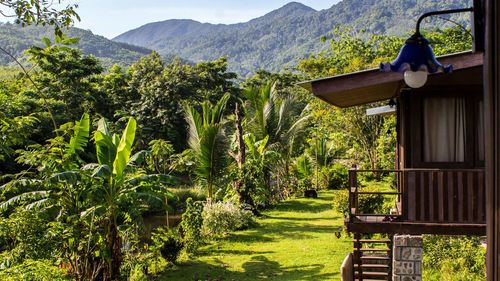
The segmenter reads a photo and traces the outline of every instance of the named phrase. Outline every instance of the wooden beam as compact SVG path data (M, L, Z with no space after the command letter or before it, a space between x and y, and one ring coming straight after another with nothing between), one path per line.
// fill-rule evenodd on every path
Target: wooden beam
M373 222L368 223L364 222L346 222L345 224L348 232L360 233L364 233L368 234L373 233L400 234L405 234L418 235L423 234L446 235L469 235L484 236L486 233L486 224L454 224L432 223L419 223L397 222Z
M500 260L499 258L500 250L499 238L500 230L500 145L500 68L499 61L500 55L500 4L495 0L486 0L486 25L485 48L484 78L485 132L485 153L486 159L485 164L486 172L485 176L486 186L487 246L487 281L493 281L500 280Z

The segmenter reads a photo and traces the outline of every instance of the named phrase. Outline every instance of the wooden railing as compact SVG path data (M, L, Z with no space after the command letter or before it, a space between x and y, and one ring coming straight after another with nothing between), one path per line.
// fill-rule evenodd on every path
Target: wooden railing
M485 223L485 183L484 170L480 169L458 170L437 170L409 169L404 171L402 182L403 201L402 206L403 220L411 222L431 222L454 223Z
M388 216L389 220L396 219L401 222L444 223L473 223L480 224L485 223L485 185L484 170L478 169L457 170L453 169L406 169L402 170L349 170L349 207L351 218L358 216ZM394 192L364 192L360 189L357 178L359 173L387 174L394 173L395 185ZM391 195L396 198L394 206L397 206L397 211L389 214L366 214L362 212L359 198L364 195L377 195L384 196Z

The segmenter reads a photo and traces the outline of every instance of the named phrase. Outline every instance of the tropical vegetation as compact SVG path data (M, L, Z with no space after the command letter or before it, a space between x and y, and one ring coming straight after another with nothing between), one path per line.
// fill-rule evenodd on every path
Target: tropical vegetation
M333 37L324 41L324 50L301 61L294 72L271 73L260 69L247 80L228 70L228 61L225 57L190 65L178 59L166 61L155 51L128 66L115 65L107 70L97 58L74 47L78 40L61 32L72 22L67 17L75 16L73 5L60 12L44 9L45 1L33 1L43 6L26 6L15 16L24 24L47 24L56 26L56 33L25 52L26 62L11 56L13 66L0 69L0 181L0 278L8 280L145 280L149 278L168 278L185 265L182 261L204 259L214 248L214 241L222 241L224 249L242 251L240 243L264 238L266 231L294 230L303 208L311 212L300 220L318 219L309 225L321 235L332 228L325 216L335 215L338 222L346 209L345 190L337 190L333 201L330 190L321 194L317 202L299 198L308 190L345 189L348 167L353 165L376 169L391 168L396 141L394 117L366 117L363 108L337 109L311 97L305 90L295 86L298 81L364 69L394 57L404 38L376 35L339 28L332 31ZM465 50L472 39L459 28L433 31L426 35L435 43L437 54ZM390 179L369 175L359 180L365 188L389 188ZM333 272L320 272L315 264L311 272L299 272L300 276L335 277ZM387 199L375 197L370 199L370 208L387 208ZM270 232L271 239L288 248L290 241ZM310 244L327 249L326 236L320 235L319 240ZM276 265L262 278L276 276L280 266ZM268 256L259 256L252 262L259 265L268 261ZM8 7L30 1L0 1ZM478 241L471 241L464 249L476 246ZM305 232L293 234L302 237L314 234ZM250 240L234 240L239 234ZM481 277L481 267L473 272ZM273 215L280 222L273 226ZM476 256L462 261L469 264ZM232 249L230 245L233 241L239 245ZM288 213L288 207L298 211ZM251 235L260 232L257 238Z

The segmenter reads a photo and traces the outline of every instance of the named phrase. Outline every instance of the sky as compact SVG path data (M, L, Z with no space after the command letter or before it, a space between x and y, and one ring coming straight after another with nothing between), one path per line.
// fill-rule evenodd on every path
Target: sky
M79 5L77 11L81 18L81 22L77 22L75 26L85 29L90 29L96 34L102 35L108 38L112 38L122 33L148 23L170 19L191 19L203 22L228 24L248 21L254 18L261 16L286 4L292 0L67 0L62 3L74 3ZM299 0L297 1L315 9L320 10L329 8L341 0Z

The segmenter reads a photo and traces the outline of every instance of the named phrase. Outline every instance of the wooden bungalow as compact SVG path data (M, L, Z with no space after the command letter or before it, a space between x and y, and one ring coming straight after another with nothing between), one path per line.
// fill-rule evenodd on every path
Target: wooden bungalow
M454 68L451 74L438 73L429 75L427 83L421 88L413 89L406 86L400 73L385 73L375 69L306 82L299 84L325 102L342 108L385 101L393 105L370 110L371 114L394 112L397 117L397 152L394 170L351 170L349 174L349 214L345 222L348 231L354 233L353 262L353 273L356 278L391 280L392 240L365 240L361 234L383 233L391 237L396 234L486 235L485 145L484 141L483 64L483 52L467 52L439 57L441 64L452 64ZM359 187L357 178L360 173L393 173L396 183L395 192L364 192ZM395 198L394 211L382 214L365 214L359 204L359 197L373 194L391 195ZM383 248L372 247L367 244L380 244L388 246ZM376 255L376 250L384 253Z

